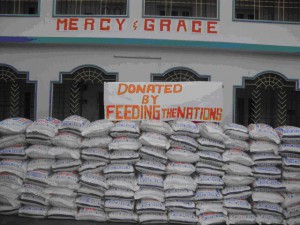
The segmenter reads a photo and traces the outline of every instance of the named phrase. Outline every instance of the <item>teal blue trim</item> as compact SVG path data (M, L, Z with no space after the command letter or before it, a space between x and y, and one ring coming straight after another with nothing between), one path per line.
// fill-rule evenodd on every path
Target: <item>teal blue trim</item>
M219 42L197 41L176 40L148 39L122 38L93 38L83 37L85 38L77 37L24 37L0 36L0 43L26 43L49 44L96 44L105 45L138 46L147 46L154 47L152 46L179 47L202 48L240 50L247 51L270 52L295 53L300 53L300 46L283 46L271 45L251 44L239 43Z
M72 74L78 70L83 68L86 67L92 67L96 69L98 69L105 73L106 75L111 76L115 76L116 78L116 82L120 81L119 80L119 73L115 72L108 72L102 68L96 65L90 64L83 64L85 65L81 65L77 67L76 67L69 72L59 72L59 80L57 81L50 81L50 89L49 106L49 116L53 117L52 116L53 98L53 85L56 84L62 84L63 82L63 77L64 75L68 75Z
M126 15L81 15L73 14L75 15L67 14L60 14L62 15L56 14L56 0L53 0L53 4L52 15L53 18L66 18L70 17L87 18L120 18L129 18L129 0L127 0L126 7Z
M37 14L0 14L0 17L40 17L40 10L41 4L41 0L38 0L38 5L37 10L38 10Z
M209 82L210 80L211 82L211 75L202 75L197 72L194 70L190 68L186 67L181 67L182 66L178 67L173 67L167 70L162 73L151 73L150 76L150 81L153 82L155 76L159 76L163 77L170 72L177 70L185 70L190 72L194 74L200 78L207 78Z
M269 71L264 71L259 73L252 77L248 77L244 76L242 78L242 85L233 85L233 96L232 113L232 121L235 122L236 122L235 120L236 108L235 110L236 102L236 90L239 89L243 89L245 88L246 80L254 80L260 76L267 73L272 73L277 75L281 77L287 81L290 82L295 82L295 91L300 91L299 80L297 79L291 79L287 78L284 74L281 73L276 71L268 70Z
M158 18L165 19L182 19L199 20L207 20L216 21L220 21L220 0L217 0L217 16L216 18L200 17L191 17L169 16L161 16L149 15L145 15L145 0L143 0L142 5L143 9L142 10L142 18L153 18L160 19Z

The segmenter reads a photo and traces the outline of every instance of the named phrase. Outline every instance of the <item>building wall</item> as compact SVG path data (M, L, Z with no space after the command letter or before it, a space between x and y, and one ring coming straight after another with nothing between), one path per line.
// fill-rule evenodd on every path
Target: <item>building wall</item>
M211 75L211 81L221 81L224 85L224 122L232 121L233 107L233 85L242 85L242 77L252 77L263 71L276 71L284 75L290 79L300 79L300 55L292 55L250 52L180 48L132 47L88 45L19 45L0 45L0 63L11 65L20 71L29 71L30 80L38 80L37 107L37 118L45 117L49 115L50 95L50 85L51 81L59 81L59 72L69 72L79 66L89 64L98 66L108 72L114 72L118 73L119 81L151 81L151 73L163 73L169 69L176 67L186 67L191 69L202 75Z

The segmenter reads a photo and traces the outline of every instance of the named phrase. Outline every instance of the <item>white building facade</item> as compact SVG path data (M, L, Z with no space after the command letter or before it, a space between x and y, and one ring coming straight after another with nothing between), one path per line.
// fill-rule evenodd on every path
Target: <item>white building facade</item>
M260 1L256 0L109 0L22 0L7 1L0 0L0 119L16 116L27 117L33 119L51 116L62 119L71 114L78 114L93 120L103 117L103 83L118 81L142 82L165 81L221 81L224 87L224 101L223 122L231 121L247 125L253 122L262 122L276 126L286 124L300 126L300 2L285 0Z

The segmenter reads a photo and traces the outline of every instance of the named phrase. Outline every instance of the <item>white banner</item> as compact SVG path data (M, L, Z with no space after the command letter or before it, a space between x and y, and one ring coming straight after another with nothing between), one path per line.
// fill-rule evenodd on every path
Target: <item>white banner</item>
M104 94L105 118L109 120L148 120L153 119L162 120L185 119L195 121L206 121L219 122L222 120L223 102L223 97L222 82L110 82L104 84Z

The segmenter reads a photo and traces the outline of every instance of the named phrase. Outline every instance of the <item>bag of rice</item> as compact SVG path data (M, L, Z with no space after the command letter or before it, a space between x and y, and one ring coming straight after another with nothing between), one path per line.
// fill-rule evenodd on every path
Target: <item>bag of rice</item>
M284 198L280 193L274 192L260 192L254 191L252 195L252 200L255 202L262 201L269 202L273 203L280 204L284 202Z
M298 180L287 180L283 181L283 185L286 189L287 192L292 193L300 193L300 181L298 177Z
M51 219L75 219L75 214L76 216L77 210L75 209L65 208L59 207L53 207L48 210L48 218Z
M169 211L168 215L170 224L171 223L184 224L197 224L198 222L198 220L194 213L182 211Z
M50 158L54 159L56 157L54 156L49 154L50 146L38 145L32 145L26 149L25 152L28 157L36 159L46 158Z
M113 137L126 137L135 138L139 137L140 133L140 130L138 122L130 121L121 121L119 122L118 122L112 127L110 131L110 135Z
M197 222L201 225L212 225L225 223L227 220L227 216L222 213L206 213L199 215L198 220L199 218L199 222Z
M251 140L249 143L250 148L250 152L253 153L273 153L277 155L278 155L279 148L277 144L271 142L265 141L261 141Z
M167 175L164 181L164 188L165 190L174 189L185 189L195 191L197 187L197 184L192 177L188 176L179 175L175 174L171 174L173 175Z
M49 151L48 152L49 155L58 159L80 159L80 149L75 149L63 147L51 147Z
M84 161L78 170L78 171L80 174L89 173L95 173L103 171L106 168L107 164L108 163L94 160L87 160L85 161Z
M139 153L140 157L146 160L150 160L160 162L164 164L166 164L168 159L164 150L160 149L158 149L147 147L141 147L139 151Z
M140 190L136 191L134 195L134 199L136 200L145 199L152 199L160 202L164 202L165 200L165 195L164 191L158 188L146 187L141 187Z
M251 187L249 186L228 186L230 187L225 187L222 191L223 197L224 195L224 199L231 199L229 198L236 199L245 199L249 198L252 194Z
M294 144L284 143L279 146L279 154L284 156L286 155L293 154L299 157L300 157L300 144Z
M100 198L104 197L104 192L105 194L104 190L99 190L95 188L88 187L83 185L82 184L78 190L78 195L87 195L91 196L100 197Z
M28 119L24 118L9 118L11 119L6 119L2 121L0 121L0 134L5 135L24 134L28 126L32 124L32 121Z
M52 139L52 144L58 146L68 148L79 148L83 147L82 144L82 138L78 135L72 133L66 132L60 132L59 134Z
M74 192L77 190L73 190L68 188L61 187L57 187L49 186L44 189L44 192L45 194L50 196L55 195L59 195L69 197L73 197L73 198L77 196L77 192Z
M154 200L148 199L146 200L141 200L137 202L136 206L136 210L137 214L145 213L145 212L149 213L154 212L165 212L166 208L165 209L165 204L162 202L161 202Z
M179 148L192 151L193 152L195 152L198 148L198 142L193 138L188 136L178 135L172 135L170 138L170 146L174 148Z
M89 148L95 147L100 148L108 148L109 143L113 140L111 137L107 136L103 136L101 137L87 137L83 139L81 143L82 147Z
M172 148L171 149L167 151L166 155L170 161L177 162L194 163L198 161L199 159L199 155L188 150Z
M59 120L54 118L48 117L49 118L39 119L38 119L31 124L31 125L27 127L26 132L27 135L34 135L32 136L38 135L36 136L42 135L46 137L52 138L57 135L58 131L58 125L62 122Z
M275 142L276 144L280 144L281 141L278 135L274 129L270 126L265 124L251 124L248 126L249 134L250 138L256 140L262 141Z
M166 173L169 174L173 174L173 173L181 175L190 175L194 173L196 169L194 165L193 164L177 162L170 162L166 167Z
M174 134L179 135L184 135L189 136L195 138L200 136L200 132L199 128L196 124L191 121L185 120L174 120L169 123L174 132Z
M276 128L275 129L275 130L282 141L286 143L300 143L300 129L299 127L291 126L281 126Z
M253 160L255 165L274 165L272 166L281 165L282 163L282 159L280 155L276 155L273 153L255 153L257 154L252 154L252 160Z
M164 174L166 169L166 166L163 164L159 162L152 161L146 160L139 160L135 165L135 169L140 172L143 173L161 174Z
M232 123L228 123L223 126L223 130L226 135L233 139L244 141L245 141L249 139L249 135L248 128L244 126L238 124Z
M29 193L22 193L19 198L21 203L25 205L40 206L47 206L49 203L47 198L44 198L44 197Z
M22 188L21 186L20 191L23 195L23 193L34 194L38 196L45 197L45 198L49 198L49 196L43 191L45 191L45 187L38 185L27 183L23 183Z
M223 133L223 129L218 125L216 123L204 122L206 123L201 123L197 124L199 128L200 132L200 135L205 138L224 143L228 138L228 136L227 135Z
M225 173L224 169L222 167L216 166L210 163L206 163L198 162L196 164L196 172L200 174L200 173L202 174L218 176L223 176Z
M247 153L240 150L232 149L233 150L228 150L222 155L223 157L224 162L233 162L241 164L247 166L252 166L254 164L252 159L251 158Z
M28 133L30 134L26 134L26 140L27 144L36 145L51 145L52 143L51 138L41 134L36 134Z
M253 211L256 213L260 213L264 214L266 213L274 215L281 215L283 213L283 209L282 208L279 204L267 202L259 201L261 202L254 202L253 207Z
M300 172L300 158L284 157L283 158L283 169L287 171Z
M26 146L22 145L23 146L17 146L9 147L1 149L0 150L0 159L16 159L20 160L28 158L27 157L25 152Z
M104 202L101 198L83 195L76 197L76 206L79 207L83 208L88 207L103 209L104 207Z
M139 186L137 184L137 179L134 177L129 177L119 176L115 176L117 177L112 177L107 179L107 183L111 189L111 187L122 189L127 189L132 191L136 191L139 190Z
M97 148L84 148L86 149L82 149L81 154L81 158L87 160L96 160L108 163L109 161L109 157L110 157L109 153L107 149Z
M157 212L155 213L143 213L139 215L139 223L144 224L164 224L168 222L168 218L166 214L166 213Z
M198 151L197 153L199 156L199 162L206 164L210 164L218 167L222 167L224 165L224 161L222 155L220 153L208 151Z
M271 224L269 225L278 224L283 224L283 220L282 216L277 215L267 214L256 213L256 223L261 224Z
M224 175L223 178L223 182L228 186L246 186L252 184L255 180L255 178L248 176L244 176L228 175Z
M163 121L159 120L143 120L142 122L141 120L140 128L141 130L147 132L151 132L158 133L163 135L170 136L173 132L173 131L169 124Z
M284 201L282 202L282 206L285 208L287 208L293 205L297 205L300 204L300 193L295 193L297 194L291 193L283 193Z
M135 171L133 166L128 164L110 164L104 169L103 173L104 172L106 178L118 176L130 177L134 177L135 174L134 173Z
M196 207L194 202L190 200L167 200L165 204L166 207L168 211L178 211L189 212L194 213L196 211Z
M170 145L170 143L166 136L157 133L149 132L143 132L141 136L139 137L139 141L142 145L146 146L151 147L162 149L166 149L165 150L169 149Z
M25 136L24 134L18 134L14 135L2 136L0 139L0 149L3 148L5 148L13 146L22 145L26 145L26 141Z
M31 159L28 163L27 167L27 171L42 169L43 170L50 170L52 165L55 163L55 159Z
M161 175L153 174L141 174L141 172L138 176L138 180L137 181L139 186L142 187L151 187L163 189L164 187L164 180L162 176Z
M72 189L78 189L79 187L78 181L79 181L77 172L57 172L53 174L52 175L49 179L51 185L57 187L64 187Z
M76 220L83 220L92 221L103 222L107 221L107 217L104 211L94 208L80 208L78 212L75 216Z
M227 222L227 224L256 224L256 216L252 213L248 213L250 214L229 214Z
M27 161L25 160L7 159L2 159L0 162L0 173L2 172L6 172L14 174L22 178L24 178L25 174L27 170Z
M242 164L235 163L233 162L228 163L230 164L226 164L222 167L224 171L225 170L227 175L231 175L246 176L253 176L252 169L250 167L242 165Z
M285 221L287 223L285 224L292 225L299 225L300 223L300 217L293 217L295 218L290 218Z
M226 215L227 213L227 212L223 207L223 202L209 202L202 201L204 202L198 202L196 205L196 215L199 216L200 214L207 213L222 213Z
M274 166L255 166L254 168L253 166L253 171L254 177L259 178L277 179L280 179L281 177L281 169L278 168Z
M0 205L9 205L13 207L14 208L20 207L20 203L19 199L12 198L7 196L3 194L0 194Z
M107 136L109 133L111 129L114 125L115 124L111 121L107 120L97 120L91 123L90 122L90 126L85 128L81 133L82 136L85 137L96 137Z
M40 218L45 218L47 215L47 211L48 211L47 207L35 206L30 206L26 205L19 208L18 215L22 217Z
M204 151L211 151L215 152L222 153L225 151L225 146L222 142L216 141L201 137L202 138L197 138L198 145L198 149Z
M110 199L105 201L105 211L108 212L119 212L117 211L133 212L135 204L134 205L134 201L119 199Z
M108 189L108 184L106 181L105 177L100 173L83 173L85 174L81 174L79 179L79 183L83 185L84 186L91 188L95 188L95 189L104 191Z
M52 165L52 171L55 172L64 171L68 172L72 172L78 170L80 167L82 163L80 159L62 159L58 160L55 160L57 161L53 164Z
M223 179L218 176L206 175L201 174L197 176L195 180L199 188L207 188L222 189L224 185Z
M59 125L59 130L61 131L65 131L80 135L81 135L81 131L82 133L86 128L90 126L90 122L86 119L77 115L72 115L63 120Z
M198 202L205 201L216 201L223 200L223 197L220 191L221 190L215 189L198 189L195 194L195 198L194 200Z
M142 146L140 142L136 139L127 137L121 137L113 139L113 141L109 143L108 149L111 150L137 150Z
M131 223L136 223L138 222L138 218L137 214L130 212L109 212L108 215L109 221L114 222Z
M16 207L13 207L9 205L3 205L5 204L1 205L0 206L0 214L3 215L17 215L18 213L18 209L19 211L20 206Z
M234 213L240 214L251 213L251 206L247 200L237 199L224 199L224 209L227 210L228 213Z
M134 200L134 195L135 195L134 191L130 190L117 188L112 187L105 191L105 198L108 199L121 199Z
M129 164L133 164L139 161L140 157L139 158L139 153L136 151L123 150L121 151L115 150L110 153L110 160L112 164L116 163L117 164L125 164L123 163Z
M13 190L18 190L21 186L23 184L23 180L19 177L13 174L5 172L1 172L3 173L0 173L0 186L5 186Z
M255 190L256 191L271 191L275 192L280 191L285 191L285 187L282 183L277 180L265 179L261 178L257 178L253 183L253 187Z
M283 213L286 219L287 218L296 217L300 216L300 205L298 204L299 205L294 205L289 207L285 209Z
M43 186L48 186L50 182L49 177L51 173L49 170L35 170L31 171L28 171L26 174L25 178L25 182L31 183Z
M228 139L224 142L226 150L227 149L237 149L243 151L249 151L250 149L250 147L248 143L249 142L237 140L229 138L230 139Z
M170 190L165 190L165 199L168 200L194 200L194 195L195 195L193 190L183 189L168 189Z

